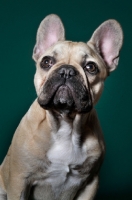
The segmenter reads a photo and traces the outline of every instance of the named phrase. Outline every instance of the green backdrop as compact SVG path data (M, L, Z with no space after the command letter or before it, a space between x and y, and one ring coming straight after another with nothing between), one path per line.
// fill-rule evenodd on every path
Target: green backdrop
M31 57L33 48L35 43L36 31L40 22L47 14L54 13L58 14L61 17L66 29L66 38L69 40L80 41L87 41L95 29L104 21L111 18L117 19L122 25L124 32L124 43L119 64L118 69L110 75L106 81L103 94L99 102L96 107L100 121L103 130L106 143L106 153L105 160L100 173L100 184L96 200L107 200L127 200L132 199L132 113L131 115L132 109L131 103L132 99L132 86L131 82L132 78L132 12L130 1L113 0L109 1L103 0L97 0L93 1L89 0L68 0L64 1L60 0L52 0L48 1L42 0L1 0L0 5L0 82L0 163L1 163L8 149L14 132L20 120L36 97L36 95L33 83L33 78L35 71L35 65Z

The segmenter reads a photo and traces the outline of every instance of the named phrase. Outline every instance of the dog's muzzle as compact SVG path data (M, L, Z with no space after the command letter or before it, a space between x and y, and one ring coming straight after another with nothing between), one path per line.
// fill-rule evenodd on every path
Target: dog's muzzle
M76 69L74 66L70 65L63 65L61 66L55 70L53 72L49 77L43 87L43 91L41 93L38 98L38 102L42 108L47 109L54 109L52 108L62 111L69 112L76 111L80 113L85 112L89 112L92 108L92 99L90 94L90 90L86 88L82 77L80 73Z

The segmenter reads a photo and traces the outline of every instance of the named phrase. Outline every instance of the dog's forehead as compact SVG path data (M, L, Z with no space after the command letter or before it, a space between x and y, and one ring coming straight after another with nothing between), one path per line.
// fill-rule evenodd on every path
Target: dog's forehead
M89 57L93 55L93 51L86 43L80 42L62 41L64 42L59 42L53 46L52 51L52 53L56 56L61 58L62 60L62 57L67 57L67 58L71 57L73 59L79 60L84 57L89 56Z

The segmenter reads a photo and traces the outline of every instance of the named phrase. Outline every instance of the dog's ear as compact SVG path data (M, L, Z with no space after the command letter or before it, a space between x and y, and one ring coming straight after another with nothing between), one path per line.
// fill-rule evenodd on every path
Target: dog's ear
M33 51L33 58L36 62L38 59L47 49L48 48L54 44L58 41L64 40L65 38L65 34L64 27L61 20L57 15L53 14L49 15L41 22L37 32L36 44Z
M114 70L118 64L119 58L119 52L122 46L123 40L123 34L122 29L119 23L115 20L108 20L103 23L96 29L91 38L89 42L90 42L94 45L96 49L104 60L110 72Z

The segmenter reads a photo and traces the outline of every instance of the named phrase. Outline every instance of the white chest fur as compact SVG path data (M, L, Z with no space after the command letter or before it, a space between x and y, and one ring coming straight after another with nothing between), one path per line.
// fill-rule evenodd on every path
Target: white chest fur
M80 137L79 133L74 132L71 125L64 121L61 124L60 128L57 133L53 133L53 142L51 147L47 154L47 157L51 164L48 169L49 178L47 180L48 183L52 184L53 188L54 187L65 184L65 187L67 184L68 188L71 184L77 185L80 184L81 178L79 174L78 170L76 170L77 166L81 166L85 161L87 157L87 154L84 148L79 146L79 141Z

